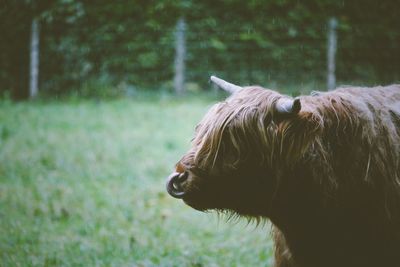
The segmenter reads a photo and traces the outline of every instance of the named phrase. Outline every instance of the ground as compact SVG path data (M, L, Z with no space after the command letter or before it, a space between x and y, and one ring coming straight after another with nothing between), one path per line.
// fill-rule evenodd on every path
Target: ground
M269 225L256 227L244 220L237 223L229 222L213 213L201 213L168 196L164 190L165 178L173 169L173 165L188 148L195 124L217 98L191 97L178 98L157 96L137 99L99 101L89 100L43 101L16 103L0 100L0 266L199 266L271 266L272 244L269 235Z

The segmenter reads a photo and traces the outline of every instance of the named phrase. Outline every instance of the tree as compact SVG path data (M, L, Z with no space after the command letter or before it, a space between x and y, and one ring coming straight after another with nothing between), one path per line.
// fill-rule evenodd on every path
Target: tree
M196 83L203 88L210 88L207 84L207 77L213 73L241 84L283 85L313 82L323 86L326 78L326 20L334 15L339 21L337 30L341 40L338 44L336 73L339 82L366 81L375 83L392 82L400 78L400 18L397 13L400 7L400 1L377 2L372 0L342 2L327 0L298 1L266 0L241 1L237 0L221 0L222 5L210 0L199 1L185 0L178 1L168 0L151 1L139 0L132 1L118 0L113 1L101 0L23 0L19 1L5 0L0 2L0 29L2 36L0 43L0 92L11 91L16 97L29 97L29 81L31 76L29 66L38 66L39 58L35 61L34 36L40 37L40 71L37 75L41 93L53 95L73 92L98 94L98 88L121 88L166 89L183 88L184 81L188 84ZM186 49L175 48L175 36L177 20L183 16L188 27L185 32ZM177 54L183 55L179 61L186 64L174 65L174 59ZM178 76L178 69L185 70L185 75ZM36 18L40 25L35 33Z

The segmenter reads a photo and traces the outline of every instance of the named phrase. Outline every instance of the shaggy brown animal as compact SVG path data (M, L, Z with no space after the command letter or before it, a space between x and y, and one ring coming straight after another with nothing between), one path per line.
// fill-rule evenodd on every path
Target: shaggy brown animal
M191 149L176 165L176 172L170 176L167 185L168 193L177 198L183 198L184 202L196 209L226 211L252 218L268 218L273 223L275 246L275 265L281 267L353 267L400 266L400 85L369 88L350 87L293 99L270 90L255 86L240 88L213 77L218 86L231 88L234 94L226 100L215 105L197 126Z

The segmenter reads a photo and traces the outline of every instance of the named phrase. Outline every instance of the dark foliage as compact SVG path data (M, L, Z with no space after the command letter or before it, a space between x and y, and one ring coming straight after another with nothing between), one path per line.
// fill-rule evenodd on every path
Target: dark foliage
M40 91L51 95L72 92L95 94L97 85L117 87L124 91L140 88L151 89L172 88L174 53L174 30L177 19L182 16L186 18L188 26L187 37L187 82L194 84L194 88L206 87L207 78L211 73L232 78L238 83L281 84L324 83L326 70L326 24L331 15L339 19L339 43L337 59L337 74L340 82L389 83L400 79L400 36L398 11L400 6L398 1L295 1L240 1L226 0L216 3L212 1L97 1L75 0L39 1L30 0L22 1L5 0L0 3L0 25L2 36L0 43L0 92L8 91L21 97L27 96L30 24L32 17L38 16L41 22L40 49Z

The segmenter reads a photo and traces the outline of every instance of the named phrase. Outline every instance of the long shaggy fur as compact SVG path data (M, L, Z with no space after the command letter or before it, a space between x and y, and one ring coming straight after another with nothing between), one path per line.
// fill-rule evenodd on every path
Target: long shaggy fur
M302 267L343 266L400 266L400 84L387 87L363 88L342 88L329 92L300 97L301 111L291 116L278 114L275 108L276 101L284 96L274 91L258 87L245 88L212 108L197 126L192 148L177 165L177 172L189 171L191 175L185 186L189 194L183 201L200 210L212 209L232 211L240 215L258 218L269 218L274 225L274 230L276 266Z

